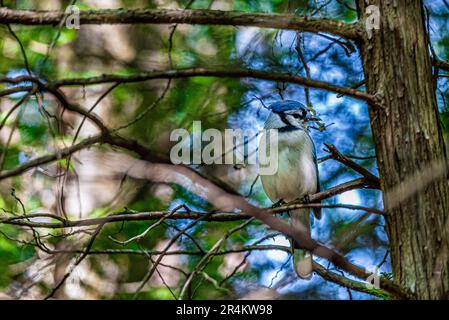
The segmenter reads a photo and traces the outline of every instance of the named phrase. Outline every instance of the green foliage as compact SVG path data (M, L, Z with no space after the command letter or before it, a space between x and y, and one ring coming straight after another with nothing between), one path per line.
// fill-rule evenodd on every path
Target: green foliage
M19 236L19 230L10 226L0 225L0 289L7 287L11 281L11 277L16 275L11 273L11 269L10 266L26 261L34 256L35 252L34 247L27 245L21 245L17 243L19 242L12 240ZM5 237L6 233L11 239Z

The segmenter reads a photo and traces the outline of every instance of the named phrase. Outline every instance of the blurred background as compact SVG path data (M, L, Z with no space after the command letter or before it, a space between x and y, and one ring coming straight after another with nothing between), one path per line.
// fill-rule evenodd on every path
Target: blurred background
M356 46L335 36L249 27L193 25L146 25L82 25L79 30L46 26L10 26L24 47L30 71L44 81L110 74L130 75L146 71L205 67L213 69L248 68L277 73L289 73L348 87L358 85L363 79L363 70ZM193 77L172 80L161 79L119 85L111 89L111 84L63 87L68 99L88 110L102 97L94 111L111 129L125 125L119 134L136 140L156 153L169 156L169 133L176 128L184 128L191 132L193 121L200 120L203 128L240 128L258 132L270 112L265 108L277 100L290 99L308 104L323 120L322 128L310 129L320 158L325 158L324 143L334 144L341 152L378 175L366 103L318 89L307 89L298 85L261 80L211 77ZM73 155L70 162L62 160L30 170L20 176L0 180L0 214L21 213L21 202L27 213L40 212L56 213L74 220L105 216L125 209L145 212L173 209L182 204L193 210L206 211L212 209L210 205L184 188L171 184L159 184L140 179L118 177L107 155L123 151L103 145L84 150ZM251 298L288 299L374 299L371 295L355 292L327 281L315 274L311 281L300 281L293 271L289 253L278 250L256 250L215 256L193 281L192 298L197 299ZM9 116L9 112L25 93L0 97L0 117L4 124L0 131L0 171L10 170L32 159L71 145L83 118L62 108L51 95L32 96ZM0 298L18 298L37 299L44 297L70 266L76 254L49 255L32 245L33 235L31 229L0 224ZM257 1L225 0L164 1L90 0L68 1L46 0L5 1L8 8L42 10L63 10L74 2L81 10L110 8L185 8L284 13L334 19L349 23L357 21L354 1L261 0ZM326 244L331 244L355 263L389 277L388 241L381 216L342 209L323 209L323 219L313 221L312 237ZM75 268L55 297L62 299L131 299L153 262L145 254L105 254L91 254ZM155 221L142 221L107 224L91 250L162 250L173 236L188 224L188 220L168 220L156 227L140 241L122 246L109 238L126 240L146 230ZM200 260L202 255L166 255L156 273L138 294L141 299L175 299L188 273ZM255 166L200 165L193 167L206 175L215 177L247 197L252 204L263 207L272 205L262 189ZM177 240L170 250L198 251L198 245L207 251L228 231L242 222L200 222ZM428 25L434 50L439 58L449 60L448 26L449 4L445 1L425 1L429 17ZM289 246L287 239L257 222L253 222L226 240L222 248L228 250L255 244ZM3 24L0 29L0 75L12 77L27 74L20 44L7 27ZM92 227L83 231L36 229L48 247L82 249ZM319 164L321 186L323 190L358 177L356 173L331 159ZM329 198L324 202L361 205L382 209L381 193L374 190L354 190ZM447 133L448 115L448 77L442 76L437 81L441 118ZM87 120L78 134L77 143L99 131ZM326 260L316 259L323 265L338 273Z

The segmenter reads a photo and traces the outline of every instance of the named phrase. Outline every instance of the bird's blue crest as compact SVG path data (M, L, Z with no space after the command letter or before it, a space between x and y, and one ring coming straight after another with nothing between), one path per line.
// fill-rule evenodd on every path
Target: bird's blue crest
M307 110L307 108L301 103L296 101L290 100L287 100L283 101L279 101L274 103L270 105L269 109L276 113L281 113L290 110L297 110L302 108L303 109Z

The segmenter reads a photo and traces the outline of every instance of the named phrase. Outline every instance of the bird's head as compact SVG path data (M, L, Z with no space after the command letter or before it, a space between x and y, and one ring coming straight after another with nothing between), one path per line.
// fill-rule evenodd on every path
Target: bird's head
M295 130L300 129L305 130L309 127L309 122L314 121L320 121L320 119L307 110L307 108L301 103L295 101L289 100L275 102L270 105L271 113L265 125L265 129L291 130Z

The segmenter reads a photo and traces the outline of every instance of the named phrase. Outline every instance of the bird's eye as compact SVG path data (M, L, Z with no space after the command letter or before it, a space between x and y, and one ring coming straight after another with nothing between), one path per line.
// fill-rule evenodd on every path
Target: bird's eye
M296 119L301 119L302 117L302 115L298 114L294 113L296 114L292 114L292 116Z

